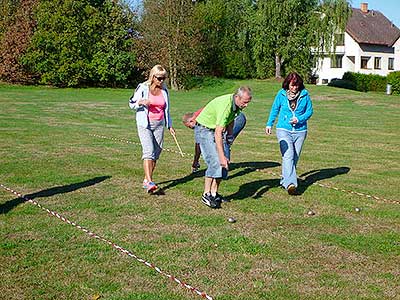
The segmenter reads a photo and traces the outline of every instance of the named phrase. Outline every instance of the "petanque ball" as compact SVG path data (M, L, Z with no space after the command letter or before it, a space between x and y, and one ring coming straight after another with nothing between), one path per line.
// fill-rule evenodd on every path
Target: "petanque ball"
M228 222L233 223L237 222L236 221L236 219L232 217L229 217L228 220Z

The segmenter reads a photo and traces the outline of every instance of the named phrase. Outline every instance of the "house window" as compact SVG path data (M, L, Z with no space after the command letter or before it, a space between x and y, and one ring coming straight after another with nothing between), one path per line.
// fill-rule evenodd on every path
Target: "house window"
M331 68L342 68L342 62L343 56L341 55L336 55L331 58Z
M374 60L374 69L381 69L381 57L375 57Z
M336 46L344 46L345 44L345 38L344 34L335 34L335 38Z
M394 70L394 58L388 58L388 70Z
M368 67L368 62L370 58L371 57L362 56L361 59L361 69L367 69Z

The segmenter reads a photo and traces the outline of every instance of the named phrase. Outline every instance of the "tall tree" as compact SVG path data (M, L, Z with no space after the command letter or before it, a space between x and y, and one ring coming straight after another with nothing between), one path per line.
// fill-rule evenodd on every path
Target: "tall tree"
M184 0L143 0L143 6L142 19L140 31L142 38L137 40L139 55L138 60L140 68L148 70L155 64L161 64L168 69L170 84L172 89L181 89L184 85L185 77L199 73L198 67L203 58L203 53L202 46L200 42L200 31L202 20L198 18L195 12L195 6L192 1Z
M275 77L281 77L283 69L295 69L304 76L307 76L312 64L312 59L321 56L326 52L331 53L335 48L334 34L343 31L351 12L348 2L343 0L259 0L255 1L256 7L252 25L254 38L253 51L256 63L257 75L262 77L268 74L264 71L271 66L270 60L273 59L275 68Z
M118 1L104 0L41 0L36 12L37 26L29 48L23 58L24 64L33 72L40 76L40 83L61 86L73 86L90 85L113 86L126 85L129 78L135 74L135 55L133 51L133 40L127 35L128 29L135 27L134 17L127 7L119 5Z
M252 0L233 0L229 1L223 0L207 0L200 2L198 6L200 15L203 20L202 35L202 40L206 49L205 69L214 75L235 78L246 78L252 76L253 63L251 57L251 47L249 21L252 11Z
M0 79L11 82L29 83L34 80L34 76L25 68L21 62L21 58L29 46L36 23L34 19L34 13L33 11L37 4L38 0L13 1L1 0L0 4L2 5L0 24Z

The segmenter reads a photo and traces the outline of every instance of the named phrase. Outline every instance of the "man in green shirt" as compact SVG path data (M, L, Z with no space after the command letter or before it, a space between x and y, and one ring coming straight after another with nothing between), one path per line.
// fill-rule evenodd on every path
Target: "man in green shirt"
M207 165L207 169L205 173L205 177L204 192L202 196L202 202L212 208L219 208L221 203L224 199L218 192L218 190L221 180L226 178L228 169L229 159L229 153L224 153L223 138L223 133L227 131L226 137L232 136L233 122L236 116L248 105L252 98L252 93L250 88L246 86L241 86L235 94L230 94L217 97L208 103L196 119L195 133L198 137L203 158Z

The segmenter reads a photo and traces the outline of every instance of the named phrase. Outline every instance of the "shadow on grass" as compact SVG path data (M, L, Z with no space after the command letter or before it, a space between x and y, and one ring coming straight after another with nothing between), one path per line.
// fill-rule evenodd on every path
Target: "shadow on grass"
M102 177L97 177L84 181L63 186L58 186L40 191L32 194L24 195L24 198L16 198L6 202L6 203L0 205L0 214L5 214L17 206L27 201L26 198L32 200L36 198L45 197L50 197L54 195L59 194L68 193L82 188L94 185L103 181L107 179L111 178L111 176L100 176Z
M257 199L263 196L264 192L265 193L271 188L280 186L280 179L269 179L265 180L259 180L250 182L243 184L240 186L238 191L231 195L224 197L228 200L242 200L250 197L254 199Z
M236 169L242 168L244 169L232 175L229 175L228 180L237 177L242 176L255 171L258 169L260 170L268 168L272 168L281 165L276 162L241 162L239 163L233 163L229 164L229 171L232 171ZM180 184L183 184L192 180L199 177L204 177L205 173L205 169L194 173L192 173L182 178L174 179L158 183L159 185L164 184L168 184L162 187L163 191L176 186Z
M231 200L240 200L245 199L249 197L256 199L261 197L271 188L280 187L280 178L278 179L259 180L246 183L240 186L238 191L232 195L226 196L226 199ZM299 184L296 195L301 195L306 191L308 187L318 181L329 178L348 173L351 169L347 167L338 167L336 168L331 168L315 170L309 171L299 176L302 177L306 177L303 179L299 178ZM274 167L280 164L277 164L270 167Z
M322 180L334 177L340 175L346 174L350 171L350 167L338 167L336 168L330 168L314 170L309 171L300 175L301 178L299 180L299 185L297 189L297 193L300 195L304 193L307 189L310 186L316 182Z

